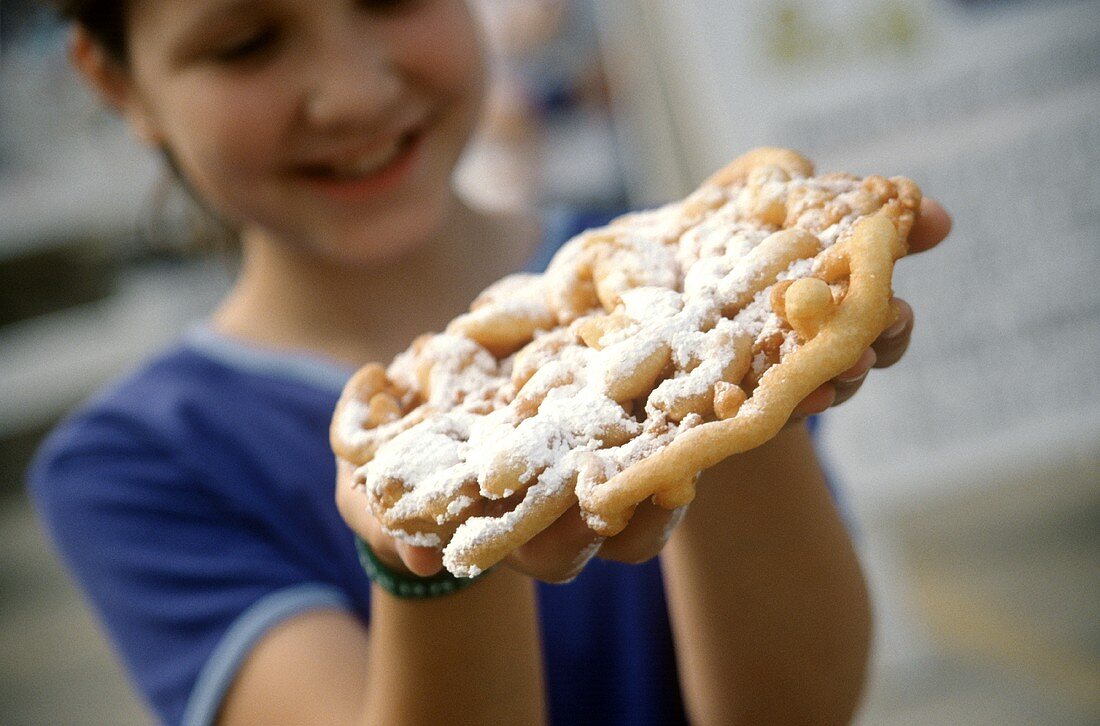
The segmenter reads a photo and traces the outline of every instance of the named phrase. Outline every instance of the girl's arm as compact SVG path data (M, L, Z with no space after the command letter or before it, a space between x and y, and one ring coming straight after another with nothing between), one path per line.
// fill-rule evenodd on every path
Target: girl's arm
M399 601L376 587L373 592L372 622L369 630L350 613L334 610L307 613L288 620L269 632L252 650L224 700L219 720L222 724L291 723L388 724L541 723L545 717L531 580L502 568L474 586L444 598L414 602Z
M829 493L803 424L790 426L768 444L724 462L703 474L695 501L663 552L663 567L685 703L694 722L701 724L760 723L846 723L852 716L860 694L868 656L871 620L867 593L850 539Z
M366 724L438 723L495 723L538 724L544 722L546 710L533 581L509 569L499 568L474 585L448 597L414 602L399 600L375 587L372 592L372 617L366 697Z
M336 611L315 612L291 619L268 633L250 654L225 699L220 718L224 724L278 723L451 724L510 723L539 724L545 720L545 696L533 581L502 566L472 586L451 595L431 600L400 600L374 585L371 595L372 609L369 629L348 613ZM341 467L337 501L345 518L363 533L375 533L377 526L351 492L347 468Z
M767 444L723 462L702 475L694 503L664 550L663 564L683 690L688 710L697 723L847 723L855 710L864 679L869 651L871 619L867 590L848 533L825 482L804 424L792 424ZM886 368L899 360L907 349L913 322L912 309L898 300L899 321L881 336L852 369L812 394L798 407L800 415L819 412L854 395L870 367ZM932 249L948 235L952 221L940 204L926 198L909 237L910 255Z

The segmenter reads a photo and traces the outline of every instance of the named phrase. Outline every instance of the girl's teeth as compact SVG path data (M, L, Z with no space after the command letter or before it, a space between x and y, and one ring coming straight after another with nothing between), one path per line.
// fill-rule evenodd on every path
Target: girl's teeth
M395 144L393 147L383 152L360 158L348 164L335 167L334 172L336 176L349 177L364 176L378 171L385 167L396 156L400 149L400 145Z

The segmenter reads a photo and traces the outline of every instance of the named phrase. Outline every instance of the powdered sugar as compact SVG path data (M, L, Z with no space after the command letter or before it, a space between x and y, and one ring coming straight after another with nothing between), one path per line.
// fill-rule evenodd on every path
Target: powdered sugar
M378 452L355 473L371 496L384 504L394 535L411 542L444 544L437 532L417 529L416 521L456 527L443 552L447 568L460 575L478 574L468 555L508 537L527 521L576 499L573 490L588 491L673 441L677 435L714 417L712 395L717 383L737 384L746 370L765 375L774 355L786 355L799 345L797 337L771 307L769 288L775 281L798 279L813 274L813 255L777 258L773 249L789 244L776 236L781 224L794 222L813 235L814 249L824 249L840 239L854 214L829 221L822 198L842 210L857 207L860 180L854 178L792 179L777 166L753 170L747 183L729 188L705 186L682 202L622 217L606 227L584 233L563 246L544 275L516 275L491 286L445 333L426 337L395 359L386 374L402 395L402 410L420 409L425 420L410 426L405 419L366 430L367 404L351 401L335 435L351 441L374 436ZM491 345L477 342L482 329L498 325L520 327L531 342L514 355L490 354ZM467 515L478 501L500 500L521 491L523 496L512 510L495 516ZM580 323L597 325L599 334L582 341ZM754 415L755 403L751 398L742 406L743 415Z

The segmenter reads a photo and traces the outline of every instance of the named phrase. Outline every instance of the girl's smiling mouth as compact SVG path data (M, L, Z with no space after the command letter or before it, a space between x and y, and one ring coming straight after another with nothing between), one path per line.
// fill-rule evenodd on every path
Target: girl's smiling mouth
M313 163L296 168L296 175L308 183L312 188L337 201L363 201L397 187L408 178L421 156L423 133L420 129L396 137L390 145L357 155L350 155L338 161L321 163Z

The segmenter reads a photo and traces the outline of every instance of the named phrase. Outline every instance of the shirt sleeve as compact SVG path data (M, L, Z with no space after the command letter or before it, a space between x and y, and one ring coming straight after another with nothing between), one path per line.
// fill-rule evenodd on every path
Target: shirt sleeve
M310 572L267 531L264 523L237 511L179 462L171 450L132 422L104 415L73 421L52 434L30 471L30 492L40 516L62 556L105 625L134 682L163 723L212 723L228 686L253 645L275 624L297 613L320 608L349 609L348 598L341 589Z

